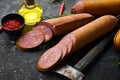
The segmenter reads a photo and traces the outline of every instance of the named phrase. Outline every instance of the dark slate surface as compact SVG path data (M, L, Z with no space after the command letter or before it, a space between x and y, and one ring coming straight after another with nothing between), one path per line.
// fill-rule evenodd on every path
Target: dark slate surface
M0 35L0 80L68 80L56 74L51 72L39 72L37 69L36 65L40 55L43 54L44 51L56 43L54 43L54 42L59 39L54 38L48 43L45 45L49 46L45 48L44 49L42 45L35 49L28 51L22 51L17 49L15 45L15 42L16 38L14 37L10 37L6 34L3 32L1 32ZM103 53L94 60L88 67L83 70L83 74L84 72L86 76L85 76L84 80L119 80L120 78L120 67L117 66L116 61L116 60L120 59L120 53L114 46L112 40L108 47L104 50L104 53ZM0 0L0 20L5 15L9 13L15 12L17 13L18 8L21 3L20 4L20 0ZM58 10L60 5L60 2L52 4L49 3L49 0L35 0L40 3L41 3L42 6L44 11L43 17L54 16L55 16L58 14ZM68 57L68 59L66 60L68 64L72 66L78 61L82 54L82 53L84 54L96 43L94 42L82 49ZM66 8L65 12L69 12L70 8L76 1L77 0L67 0L66 4ZM49 44L53 44L50 46L49 45Z

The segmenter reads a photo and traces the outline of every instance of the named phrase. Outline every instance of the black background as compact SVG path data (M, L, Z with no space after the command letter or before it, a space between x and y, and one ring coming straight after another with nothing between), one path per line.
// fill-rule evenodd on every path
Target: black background
M22 51L16 48L15 43L16 37L11 37L6 34L7 33L1 32L0 35L0 80L67 80L67 79L56 74L51 72L39 72L37 69L36 65L40 55L46 50L50 47L54 45L58 40L59 42L60 37L55 37L47 43L39 46L38 48L32 50L26 51ZM83 70L83 73L85 73L85 77L84 80L119 80L120 78L120 68L117 64L117 60L120 59L120 53L115 47L113 44L113 41L111 41L111 42L101 54L87 67ZM13 13L14 11L16 14L21 3L20 0L0 0L0 19L5 15L9 13ZM50 3L49 0L35 0L39 3L41 3L44 12L43 13L43 18L46 17L58 16L58 12L61 1L53 4ZM81 57L84 54L95 44L100 40L96 40L96 41L86 46L82 49L68 57L66 60L69 65L74 66ZM65 8L65 13L69 12L72 5L78 0L67 0ZM48 46L44 48L44 45ZM101 39L105 37L100 38Z

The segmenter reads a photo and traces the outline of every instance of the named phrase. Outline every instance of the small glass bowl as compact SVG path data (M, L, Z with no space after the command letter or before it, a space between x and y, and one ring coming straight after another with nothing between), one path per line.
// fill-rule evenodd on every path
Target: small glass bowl
M4 31L9 35L11 36L15 36L20 35L23 30L25 25L25 21L23 17L20 15L16 13L11 13L6 15L2 18L1 23L3 30ZM7 29L4 24L6 23L8 27L9 25L9 24L7 24L8 19L9 21L12 20L16 20L11 23L12 22L8 22L12 25L10 25L11 26L15 24L17 23L15 21L19 21L20 25L21 26L17 26L17 29ZM13 26L13 28L14 28L14 27Z

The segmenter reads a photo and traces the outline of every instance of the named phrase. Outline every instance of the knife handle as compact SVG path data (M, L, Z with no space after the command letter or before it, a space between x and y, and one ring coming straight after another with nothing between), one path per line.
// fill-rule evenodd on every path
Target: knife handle
M112 39L114 35L113 34L109 34L111 35L108 35L94 47L79 61L75 66L74 64L74 68L75 68L80 71L81 71L94 59L97 55L98 54L103 50Z

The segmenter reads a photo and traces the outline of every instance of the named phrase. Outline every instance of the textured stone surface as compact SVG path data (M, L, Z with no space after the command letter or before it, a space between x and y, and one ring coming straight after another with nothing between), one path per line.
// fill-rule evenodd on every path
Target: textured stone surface
M47 48L42 49L41 46L36 49L35 49L28 51L22 51L17 49L15 45L15 42L16 38L14 37L10 37L3 32L1 32L0 35L0 80L68 80L54 73L50 72L45 73L41 72L38 71L36 65L40 55L44 52ZM120 53L114 46L112 42L111 43L109 47L108 45L108 49L106 49L102 55L103 56L99 56L99 58L95 59L95 61L90 64L92 65L89 66L83 71L85 74L86 75L85 80L119 80L120 72L120 67L117 67L116 62L117 59L120 58ZM9 13L15 12L17 13L18 8L21 3L20 4L20 0L0 0L0 20L5 15ZM51 4L50 5L49 0L35 0L40 3L41 3L42 6L44 11L43 16L43 17L56 16L58 13L60 3ZM78 61L81 54L82 53L86 53L89 48L90 48L89 46L85 49L81 50L75 54L71 56L67 59L68 64L69 64L72 66ZM66 8L65 12L69 12L70 8L75 2L77 0L67 0L66 4ZM55 39L56 40L55 38L53 41L53 43Z

